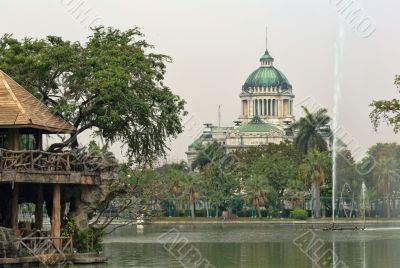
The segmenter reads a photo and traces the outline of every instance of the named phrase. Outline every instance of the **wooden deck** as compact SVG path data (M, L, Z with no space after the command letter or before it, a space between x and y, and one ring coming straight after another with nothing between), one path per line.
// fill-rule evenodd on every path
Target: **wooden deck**
M70 152L58 153L51 153L37 150L25 151L15 151L0 149L0 183L33 183L56 184L71 184L100 185L100 172L99 163L101 163L101 158L99 157L75 154Z

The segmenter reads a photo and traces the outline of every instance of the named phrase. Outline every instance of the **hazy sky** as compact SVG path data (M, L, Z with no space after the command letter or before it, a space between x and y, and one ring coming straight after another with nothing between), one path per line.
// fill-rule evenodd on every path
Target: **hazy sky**
M146 35L147 40L154 45L156 52L167 54L173 58L173 63L168 66L166 84L188 102L186 108L194 118L191 122L217 122L218 104L222 105L222 125L231 125L240 113L239 93L242 85L250 73L259 66L258 60L265 49L265 27L268 26L269 51L275 59L275 66L287 76L294 88L295 104L305 99L311 99L333 112L335 77L335 58L338 45L338 29L341 22L345 30L343 41L343 58L339 71L343 78L339 103L339 125L365 149L379 141L399 141L399 137L383 126L378 133L373 132L368 116L371 110L368 106L372 100L398 97L397 89L393 85L394 75L400 72L400 37L398 33L400 22L399 10L400 2L395 0L365 0L361 2L363 15L371 19L377 30L368 38L362 38L338 13L332 4L341 0L202 0L112 0L38 0L34 1L1 0L0 34L12 33L17 37L44 37L49 34L58 35L71 40L84 41L89 32L86 27L89 21L124 29L139 26ZM193 139L193 131L187 131L171 144L170 161L186 158L184 152ZM87 11L88 19L82 23L74 17L83 10ZM75 6L81 6L77 12L73 11ZM114 151L119 152L118 146L114 146Z

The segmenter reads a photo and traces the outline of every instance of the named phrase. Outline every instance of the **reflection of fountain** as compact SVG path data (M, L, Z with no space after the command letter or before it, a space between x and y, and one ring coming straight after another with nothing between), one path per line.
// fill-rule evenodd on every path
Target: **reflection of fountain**
M141 224L137 224L136 226L137 230L137 234L143 234L144 232L144 226Z

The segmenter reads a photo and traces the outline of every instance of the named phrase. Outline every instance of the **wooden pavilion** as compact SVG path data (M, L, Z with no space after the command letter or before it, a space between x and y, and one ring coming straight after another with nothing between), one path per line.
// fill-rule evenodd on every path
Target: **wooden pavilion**
M0 226L12 229L18 234L20 228L18 220L19 211L19 204L26 203L35 203L35 218L34 229L42 230L44 205L51 220L51 232L50 237L55 247L60 247L62 242L60 236L61 222L66 203L72 202L71 196L65 193L72 192L83 185L100 185L100 171L94 166L87 165L87 159L83 159L68 151L57 153L51 153L43 150L43 134L72 134L76 131L72 125L50 111L47 106L26 90L6 74L0 70Z

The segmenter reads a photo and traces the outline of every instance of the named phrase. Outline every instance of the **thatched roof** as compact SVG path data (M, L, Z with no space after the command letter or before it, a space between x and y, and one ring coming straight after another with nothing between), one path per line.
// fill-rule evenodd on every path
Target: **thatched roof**
M40 101L11 78L0 69L0 128L32 128L39 129L44 133L71 133L75 131L74 127L59 116L54 115L45 104Z

